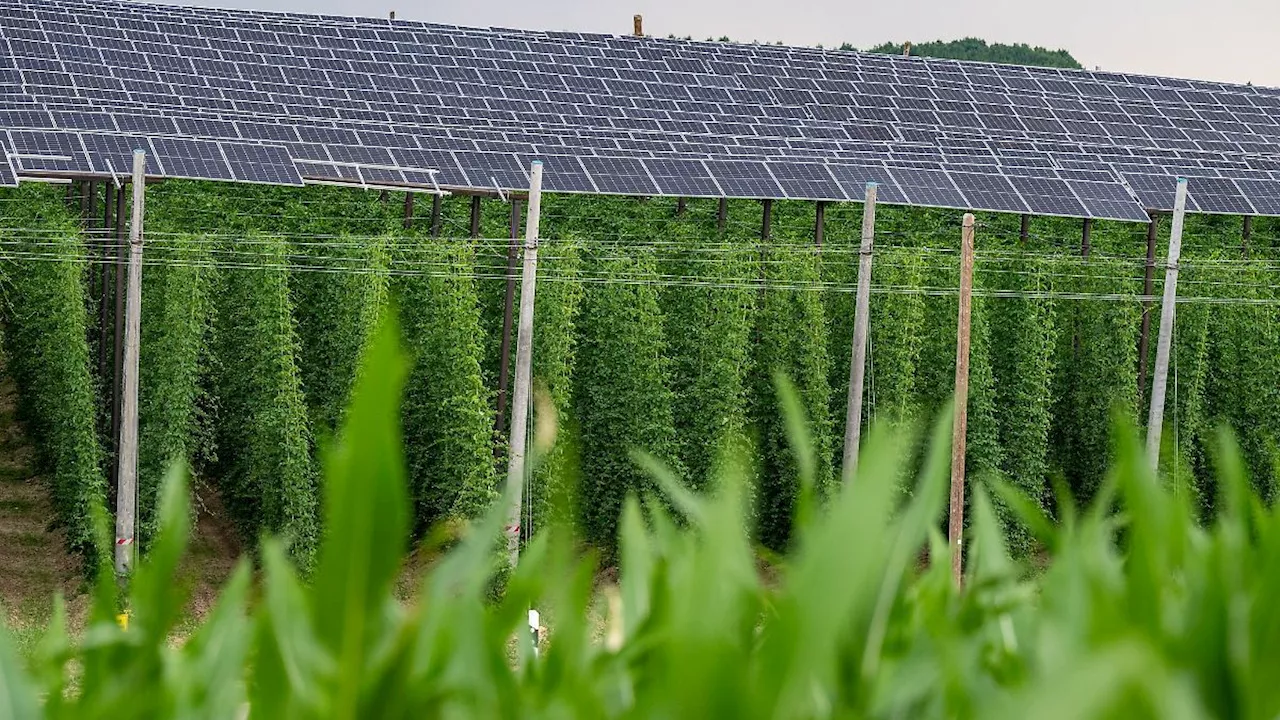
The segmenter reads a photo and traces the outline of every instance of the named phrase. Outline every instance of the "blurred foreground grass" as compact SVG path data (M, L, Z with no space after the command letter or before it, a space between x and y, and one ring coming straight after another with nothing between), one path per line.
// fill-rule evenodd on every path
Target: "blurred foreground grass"
M390 322L372 349L341 440L326 460L326 535L314 574L304 583L290 566L283 540L266 539L259 554L260 582L253 584L247 560L237 567L202 624L180 645L167 641L183 618L184 592L172 579L188 543L191 527L184 476L175 470L165 485L161 534L123 599L105 568L84 631L69 635L61 601L24 663L9 635L0 635L0 717L155 718L303 718L541 717L786 718L1275 718L1280 702L1280 519L1250 492L1236 449L1225 434L1219 442L1220 514L1210 527L1199 526L1184 498L1164 488L1146 467L1132 428L1117 429L1118 459L1092 508L1077 509L1061 497L1056 524L1011 490L996 488L1047 551L1046 567L1032 571L1010 557L986 488L974 487L963 591L950 582L948 548L939 531L946 498L950 432L939 423L913 492L905 500L897 487L909 446L886 432L872 432L864 450L857 482L819 503L807 470L814 467L803 421L784 382L780 390L802 479L792 551L764 582L746 524L746 472L728 465L712 498L693 496L652 459L638 455L663 496L628 500L621 523L619 584L606 588L603 638L593 620L596 567L565 532L553 530L533 540L510 575L500 569L495 550L504 515L501 504L428 570L413 603L397 601L396 580L410 532L397 407L406 367ZM537 655L525 625L529 607L541 610L553 629ZM128 632L113 619L122 604L133 612ZM489 600L494 576L504 577L505 593Z

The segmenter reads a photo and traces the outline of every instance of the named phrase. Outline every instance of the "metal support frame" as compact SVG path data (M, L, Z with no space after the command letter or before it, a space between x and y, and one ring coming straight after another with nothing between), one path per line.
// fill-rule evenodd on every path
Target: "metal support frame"
M1030 215L1026 214L1021 215L1019 238L1021 242L1025 244L1029 239L1030 219Z
M948 537L951 550L952 572L954 582L957 586L961 585L963 566L963 542L965 482L965 460L967 433L967 410L970 355L971 299L974 253L974 232L975 218L971 213L963 217L958 319L952 457Z
M415 195L411 192L406 192L404 204L404 214L403 225L405 229L411 229L414 218Z
M877 186L874 182L866 184L857 283L854 336L852 344L849 390L847 400L843 454L842 477L845 482L852 482L856 474L860 442L862 411L869 315L869 300L873 252Z
M507 548L510 567L514 568L518 564L520 543L529 404L531 385L531 372L534 301L536 288L538 244L542 177L542 163L535 160L532 166L526 241L524 245L515 378L509 451L508 484L514 484L515 489L507 526Z
M439 195L434 195L432 202L430 233L432 237L440 237L442 226L442 197Z
M1166 266L1166 275L1163 291L1161 320L1158 337L1147 430L1147 459L1153 471L1158 470L1159 457L1171 342L1176 310L1176 289L1188 184L1186 178L1179 178L1175 200L1175 206Z
M1242 232L1242 256L1247 260L1249 256L1249 245L1252 234L1253 216L1246 215L1243 219Z
M1081 251L1082 257L1087 258L1091 250L1091 235L1094 222L1092 218L1087 218L1083 220Z
M677 201L676 216L681 217L685 215L687 211L687 199L683 197L679 197Z
M478 195L471 197L470 212L470 238L475 239L480 237L481 217L481 207L482 197Z
M769 240L771 236L773 200L765 198L762 202L762 213L761 240Z
M728 212L727 205L727 198L720 198L718 207L717 222L717 229L722 232L727 228L727 216Z

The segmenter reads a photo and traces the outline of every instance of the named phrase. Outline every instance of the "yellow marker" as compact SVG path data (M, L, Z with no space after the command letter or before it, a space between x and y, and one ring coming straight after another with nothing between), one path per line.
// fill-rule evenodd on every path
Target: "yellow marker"
M127 631L129 624L129 613L122 613L117 615L116 619L121 629Z

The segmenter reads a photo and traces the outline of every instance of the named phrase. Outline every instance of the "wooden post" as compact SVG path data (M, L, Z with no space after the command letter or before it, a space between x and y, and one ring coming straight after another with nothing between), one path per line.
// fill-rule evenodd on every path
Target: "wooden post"
M847 483L852 482L856 474L860 441L863 392L869 313L869 300L872 266L877 188L876 182L866 184L865 192L855 312L855 322L847 405L842 474L843 480Z
M541 161L533 161L529 197L529 211L523 261L517 344L516 368L509 449L508 482L516 488L509 516L507 546L510 568L518 564L523 498L524 475L530 390L534 302L536 283L542 165Z
M471 200L470 213L470 238L475 239L480 237L481 209L482 198L479 196L473 196Z
M722 197L719 201L717 221L717 229L722 232L727 228L727 199Z
M685 215L687 210L687 199L682 197L677 199L677 206L676 213L677 217L681 217Z
M1093 225L1093 218L1088 218L1083 221L1081 253L1085 259L1089 256L1091 248L1091 233Z
M825 227L825 218L826 202L822 201L817 201L815 207L815 223L814 234L816 246L821 249L824 241Z
M1147 233L1147 248L1143 292L1144 297L1138 351L1139 366L1138 381L1138 408L1142 407L1146 391L1148 376L1148 354L1151 311L1151 304L1150 297L1153 291L1155 263L1155 251L1158 228L1156 216L1152 212Z
M1244 216L1242 230L1242 256L1247 260L1249 256L1249 245L1252 233L1253 216Z
M118 476L116 526L115 567L118 575L126 575L132 568L136 552L135 535L135 518L137 498L138 414L140 329L144 206L146 155L142 150L136 150L133 157L133 203L129 245L127 321L125 327L125 356L123 370L124 387L117 470Z
M404 204L404 216L403 225L406 230L412 227L414 215L415 194L411 192L406 192Z
M955 394L949 524L949 541L952 552L952 575L957 587L961 585L963 564L962 560L963 550L962 538L964 521L965 472L970 345L971 296L974 253L974 229L975 219L972 214L966 214L963 219L962 234L962 249L959 302L955 380Z
M1030 215L1026 214L1021 215L1020 234L1020 241L1025 244L1029 239L1029 235Z
M903 57L910 57L912 47L912 43L908 41L908 42L904 43Z
M1166 267L1166 276L1163 291L1161 320L1158 337L1147 434L1147 459L1153 470L1157 471L1158 467L1171 339L1176 307L1176 287L1188 183L1185 178L1179 178Z
M637 14L633 16L633 33L635 37L643 37L643 19L641 14Z
M520 201L512 197L511 206L510 239L506 275L506 285L500 353L500 360L496 423L499 431L506 426L507 392L509 380L509 366L516 285L516 266L519 260Z
M762 240L768 240L771 236L772 214L773 201L769 199L762 200L762 223L761 236Z
M432 200L432 211L430 232L432 237L440 238L442 223L442 196L436 193Z

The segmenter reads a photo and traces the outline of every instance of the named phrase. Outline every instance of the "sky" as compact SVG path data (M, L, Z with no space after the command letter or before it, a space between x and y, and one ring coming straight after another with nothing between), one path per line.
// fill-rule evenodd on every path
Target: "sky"
M1280 64L1276 48L1276 28L1280 26L1280 3L1273 0L899 0L679 0L633 0L626 4L605 0L233 0L157 0L166 4L383 17L395 10L397 18L482 27L497 26L527 29L631 33L633 14L643 14L645 34L660 36L729 37L739 41L764 41L807 46L838 46L846 41L861 49L884 42L921 42L977 36L990 42L1019 42L1069 51L1087 68L1280 87Z

